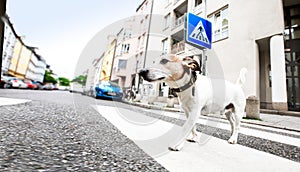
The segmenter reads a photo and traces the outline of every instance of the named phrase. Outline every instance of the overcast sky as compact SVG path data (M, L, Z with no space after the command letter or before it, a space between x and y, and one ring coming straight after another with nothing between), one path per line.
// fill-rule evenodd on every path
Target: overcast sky
M39 48L39 53L45 58L46 62L50 65L52 70L59 76L65 77L73 79L75 67L78 59L83 49L92 38L103 29L113 23L134 15L137 8L143 1L143 0L67 0L7 0L7 13L18 35L25 36L24 42L29 46L35 46Z

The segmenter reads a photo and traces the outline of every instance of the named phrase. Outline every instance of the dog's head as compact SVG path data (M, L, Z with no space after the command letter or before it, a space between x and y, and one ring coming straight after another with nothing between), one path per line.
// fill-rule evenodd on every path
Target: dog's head
M156 82L154 81L166 82L168 83L181 80L185 78L188 78L197 71L201 72L199 63L191 57L186 57L182 58L178 56L174 55L170 55L169 57L161 59L160 62L159 66L155 68L148 68L142 69L139 73L140 76L145 80L149 82Z

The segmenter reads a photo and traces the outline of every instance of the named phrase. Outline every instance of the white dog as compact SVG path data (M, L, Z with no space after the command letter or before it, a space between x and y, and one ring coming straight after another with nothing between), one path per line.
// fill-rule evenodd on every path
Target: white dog
M169 146L170 150L178 151L182 148L185 140L196 142L197 140L197 133L195 125L200 114L217 113L225 114L231 126L231 136L228 141L229 143L233 144L237 143L239 127L241 118L243 117L246 103L246 99L241 87L245 80L246 69L244 68L241 70L239 78L236 84L231 83L222 79L214 79L195 73L199 70L201 74L200 66L196 61L189 57L181 59L179 56L172 55L168 58L164 58L160 62L161 67L157 68L149 68L141 70L139 73L147 82L165 82L170 86L171 90L177 94L182 108L184 111L187 119L177 140ZM191 138L187 137L191 134Z

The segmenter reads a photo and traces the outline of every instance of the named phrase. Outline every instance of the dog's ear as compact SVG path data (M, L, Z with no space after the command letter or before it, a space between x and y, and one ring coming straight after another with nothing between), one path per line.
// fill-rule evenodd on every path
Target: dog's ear
M201 73L201 62L200 60L200 65L196 60L192 59L194 58L189 56L182 59L184 60L182 61L186 62L187 66L189 67L194 71L199 71L200 75Z

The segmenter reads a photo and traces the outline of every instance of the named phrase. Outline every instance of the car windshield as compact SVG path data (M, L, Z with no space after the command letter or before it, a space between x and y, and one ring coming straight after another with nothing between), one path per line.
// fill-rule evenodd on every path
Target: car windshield
M115 83L106 81L103 81L99 84L105 86L119 87L119 85Z
M115 83L111 82L110 81L110 85L114 87L119 87L119 85Z

